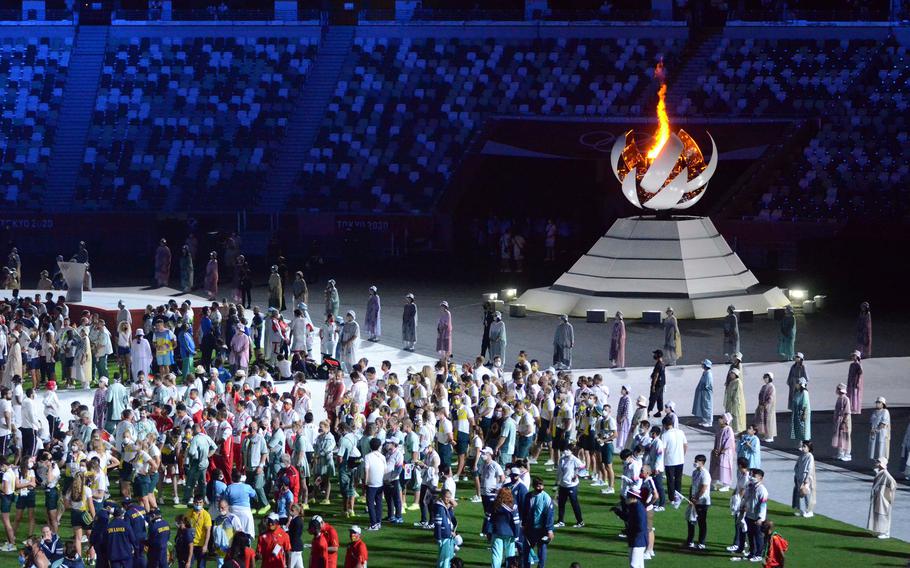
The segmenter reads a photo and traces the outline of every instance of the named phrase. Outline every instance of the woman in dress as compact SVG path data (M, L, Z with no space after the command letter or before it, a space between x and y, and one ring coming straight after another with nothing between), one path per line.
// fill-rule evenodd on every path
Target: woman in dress
M810 518L814 515L814 509L816 497L816 476L815 459L813 453L813 445L811 441L805 440L801 444L799 449L800 453L794 469L794 485L792 501L792 506L795 511L794 515Z
M870 304L865 301L860 304L860 313L857 320L856 327L856 350L859 351L862 358L870 358L872 351L872 326Z
M326 314L330 314L337 317L340 313L340 297L334 279L329 279L325 291L325 310Z
M180 284L182 292L189 292L193 289L194 279L194 265L192 255L188 246L184 245L181 251L181 256L179 260L180 278Z
M213 251L210 254L208 263L206 267L205 280L205 288L209 300L213 300L216 298L218 291L218 284L219 278L217 253Z
M860 414L862 407L863 377L862 358L861 351L853 351L852 357L852 361L849 367L847 381L846 385L847 389L847 396L850 400L851 410L852 414Z
M811 439L811 408L806 378L800 378L798 384L791 415L791 439L799 443L805 440Z
M617 311L615 315L611 336L610 349L610 359L611 367L616 368L625 368L625 352L626 332L622 311Z
M73 371L75 381L81 384L83 389L89 389L92 375L92 367L91 344L88 335L89 327L85 325L76 330L75 337L77 338Z
M730 413L732 417L732 421L730 425L737 434L746 430L746 411L744 390L741 371L737 368L732 368L728 373L725 387L724 406L725 412Z
M625 447L631 426L631 401L629 395L629 389L628 385L622 385L621 390L621 396L617 406L616 423L617 421L617 430L616 447L621 449Z
M778 353L784 361L792 361L794 358L795 350L796 322L792 306L788 305L785 310L785 314L781 321L779 330Z
M416 342L416 332L418 321L418 314L414 294L408 293L405 298L405 302L403 310L402 321L402 340L404 343L404 350L409 351L414 351Z
M681 338L677 319L674 310L669 307L666 310L666 317L663 322L664 334L664 343L663 347L664 359L667 366L671 366L675 365L678 359L682 357Z
M376 286L369 287L369 294L364 324L366 334L369 341L374 342L379 341L381 334L381 301Z
M840 383L836 388L836 400L833 415L833 425L832 446L837 452L837 459L844 461L849 461L852 459L851 452L851 441L852 427L851 406L850 399L846 396L847 387L844 383Z
M760 390L758 397L758 405L755 412L755 422L758 434L764 441L769 443L773 441L777 434L776 415L776 390L773 382L774 376L772 372L768 372L763 375L763 385Z
M703 427L711 427L713 420L713 389L712 362L706 358L702 363L703 372L697 385L695 391L692 410L692 414L700 420L699 425Z
M728 411L718 419L718 425L715 435L714 446L711 453L710 472L712 478L715 482L715 489L724 492L730 491L734 478L734 472L736 465L736 440L733 430L730 426L732 417Z
M447 360L452 354L452 333L453 327L451 314L448 302L444 301L440 303L440 314L437 323L437 333L436 350L440 360Z
M889 458L890 454L890 448L891 420L885 397L880 397L876 398L875 407L876 407L871 416L870 423L870 433L869 454L870 460L874 461L882 457Z

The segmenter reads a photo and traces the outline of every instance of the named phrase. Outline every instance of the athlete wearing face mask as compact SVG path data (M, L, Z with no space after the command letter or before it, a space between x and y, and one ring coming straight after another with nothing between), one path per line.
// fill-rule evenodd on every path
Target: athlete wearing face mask
M287 565L287 556L291 547L289 537L285 531L279 526L279 516L275 513L270 513L267 518L265 532L259 536L257 547L257 555L262 559L261 568L285 568Z
M203 498L201 495L194 498L192 510L186 514L187 521L194 530L194 538L192 544L192 559L204 558L210 540L212 528L212 520L209 512L204 509L204 503Z

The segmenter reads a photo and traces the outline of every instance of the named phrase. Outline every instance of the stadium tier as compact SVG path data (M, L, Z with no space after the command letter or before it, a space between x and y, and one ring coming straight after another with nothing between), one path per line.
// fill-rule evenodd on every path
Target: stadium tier
M622 38L496 39L357 37L313 147L301 174L298 191L289 204L298 207L334 207L353 210L396 211L427 210L437 200L472 138L490 115L571 115L593 117L641 114L643 93L651 86L654 64L662 58L673 61L684 45L684 40L642 40Z
M693 36L680 26L604 27L567 24L563 30L495 26L441 27L428 24L359 26L328 56L319 49L326 36L318 27L232 25L195 28L166 24L111 31L99 53L100 72L84 116L84 146L62 202L79 210L229 210L255 208L263 192L273 192L266 204L270 211L432 214L489 117L571 117L639 120L653 115L657 86L652 69L661 58L665 65L670 115L692 119L809 119L812 128L795 137L790 160L770 160L734 215L763 221L840 219L873 212L899 217L907 214L907 190L898 183L909 171L905 109L909 61L899 39L882 28L856 29L845 35L834 29L740 26ZM46 196L69 60L81 49L72 29L42 37L39 25L33 35L0 31L0 99L3 105L0 127L0 193L8 210L39 210L50 199ZM279 159L300 152L283 188L271 184ZM287 146L291 128L311 129L312 133Z
M77 200L87 208L108 208L125 206L174 209L205 208L207 203L226 208L243 208L261 190L287 127L287 118L297 98L316 51L317 37L235 37L223 32L222 36L133 38L108 45L77 190Z
M48 170L67 73L73 37L3 37L0 32L0 104L2 108L0 119L0 192L4 207L19 207L32 208L40 204L42 192L47 181Z

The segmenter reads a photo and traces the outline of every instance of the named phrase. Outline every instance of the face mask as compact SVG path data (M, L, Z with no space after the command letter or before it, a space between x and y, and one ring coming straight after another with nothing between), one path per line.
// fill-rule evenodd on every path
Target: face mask
M202 506L200 505L194 505L193 508L197 512L202 510Z

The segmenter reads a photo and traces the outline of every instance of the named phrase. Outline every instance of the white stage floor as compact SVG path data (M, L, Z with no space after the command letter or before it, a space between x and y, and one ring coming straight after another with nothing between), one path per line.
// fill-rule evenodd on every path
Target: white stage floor
M141 287L118 287L116 288L96 288L91 291L84 291L81 301L72 303L79 305L105 310L118 310L118 301L123 300L127 308L131 310L144 310L148 303L157 306L173 299L179 304L188 299L194 307L200 307L209 303L203 298L192 294L185 294L175 289L166 287L149 289ZM19 290L19 297L33 297L38 293L43 300L47 292L53 292L55 300L60 295L66 296L66 290L31 290ZM0 290L0 297L12 297L12 290Z

